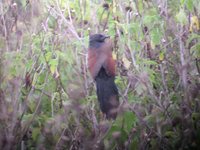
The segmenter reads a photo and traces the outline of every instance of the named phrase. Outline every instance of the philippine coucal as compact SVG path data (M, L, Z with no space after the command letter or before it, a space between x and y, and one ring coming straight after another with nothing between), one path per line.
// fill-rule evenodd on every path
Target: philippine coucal
M112 56L112 48L113 50L112 42L109 40L105 40L110 37L100 34L95 34L91 36L90 37L89 41L88 58L88 65L90 73L92 77L95 81L96 83L97 97L100 105L101 111L105 114L107 119L111 119L109 118L115 119L117 115L117 109L119 105L119 101L118 90L114 81L115 79L115 61Z

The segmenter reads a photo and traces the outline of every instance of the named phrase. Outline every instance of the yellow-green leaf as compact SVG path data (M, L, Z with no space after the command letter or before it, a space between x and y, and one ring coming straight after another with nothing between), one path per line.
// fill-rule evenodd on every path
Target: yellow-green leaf
M162 51L159 55L159 60L162 61L164 60L164 53Z

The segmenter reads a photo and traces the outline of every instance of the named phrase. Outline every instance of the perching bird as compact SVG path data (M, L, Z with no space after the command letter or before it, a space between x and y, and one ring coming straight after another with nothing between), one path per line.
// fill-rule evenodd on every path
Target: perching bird
M114 81L115 79L115 61L112 56L112 52L113 46L112 48L112 43L109 39L109 41L105 40L110 37L100 34L95 34L91 36L90 37L89 41L88 58L88 65L90 73L92 77L95 81L96 83L97 97L100 105L101 111L105 114L107 119L111 119L109 118L115 119L117 115L117 109L119 105L119 103L118 90Z

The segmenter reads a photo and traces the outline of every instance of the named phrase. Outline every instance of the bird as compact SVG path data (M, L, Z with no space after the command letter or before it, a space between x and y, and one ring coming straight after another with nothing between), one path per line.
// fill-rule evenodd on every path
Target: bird
M96 84L96 90L98 102L99 102L101 111L105 114L107 119L116 119L119 103L119 98L118 89L115 83L115 61L112 56L112 54L113 46L111 41L109 38L109 36L101 34L94 34L89 37L88 59L88 68L90 73Z

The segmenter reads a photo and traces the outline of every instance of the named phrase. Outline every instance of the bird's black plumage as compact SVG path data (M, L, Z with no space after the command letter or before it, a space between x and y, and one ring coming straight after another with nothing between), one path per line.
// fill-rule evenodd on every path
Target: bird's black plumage
M106 70L102 67L99 72L95 79L96 83L96 87L98 100L100 105L100 107L103 113L105 113L107 118L116 118L117 112L117 108L119 104L118 91L117 87L114 81L116 77L110 76L106 73Z

